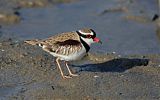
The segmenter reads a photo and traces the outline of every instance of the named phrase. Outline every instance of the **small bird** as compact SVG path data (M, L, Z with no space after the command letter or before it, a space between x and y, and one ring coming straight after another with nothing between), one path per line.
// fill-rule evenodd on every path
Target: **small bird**
M87 54L90 49L90 45L93 43L102 43L99 38L96 37L96 34L94 30L92 29L86 28L77 31L69 32L62 33L48 38L43 40L39 40L37 39L33 40L29 40L25 41L27 43L33 45L37 45L41 47L42 47L43 50L49 53L55 57L56 58L55 60L57 64L61 74L62 78L66 79L67 78L72 78L72 76L78 76L77 74L73 74L70 69L68 65L69 60L70 61L74 61L78 60L82 58ZM59 60L61 60L65 62L65 66L66 66L69 73L69 75L64 75L63 71L62 70L60 65Z

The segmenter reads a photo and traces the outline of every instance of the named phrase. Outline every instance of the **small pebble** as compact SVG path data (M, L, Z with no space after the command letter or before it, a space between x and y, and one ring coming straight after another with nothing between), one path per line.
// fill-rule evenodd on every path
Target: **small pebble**
M17 11L15 11L14 14L18 16L20 16L20 13Z
M98 78L100 76L95 75L94 78Z
M145 58L145 56L142 56L142 58Z
M119 95L122 95L122 93L119 93Z
M2 49L1 51L4 52L2 51L6 51Z
M23 54L18 55L22 58L26 55Z
M121 55L118 55L118 57L121 57Z
M99 61L99 59L97 58L94 60Z
M55 86L50 86L52 87L52 90L56 89L53 87Z
M0 18L4 18L5 16L2 14L0 14Z
M152 19L152 21L154 21L158 19L159 17L159 15L157 14L155 14Z
M125 75L120 75L122 77Z
M112 54L116 54L116 52L112 52Z

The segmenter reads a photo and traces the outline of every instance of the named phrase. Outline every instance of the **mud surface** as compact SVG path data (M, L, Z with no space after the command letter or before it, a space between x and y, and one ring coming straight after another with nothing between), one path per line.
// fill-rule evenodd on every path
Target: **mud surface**
M157 0L81 0L0 0L0 100L160 100L160 41L159 28L156 26L159 20L152 21L154 15L158 14L157 4ZM69 66L71 67L73 72L80 75L66 80L62 79L54 61L54 57L50 55L37 46L32 46L24 43L23 41L27 39L38 38L46 38L57 33L76 30L85 27L91 27L97 32L97 36L103 41L103 45L93 45L91 48L91 52L82 60L75 62L70 62ZM61 62L66 75L68 74L63 62Z
M115 55L111 54L102 55L89 53L83 62L83 63L76 64L71 63L72 68L73 72L79 74L79 76L74 78L65 80L61 78L60 74L53 61L53 57L47 53L43 51L38 47L26 44L21 41L17 41L10 39L1 39L0 46L0 66L0 100L40 100L38 99L52 100L104 100L108 99L113 100L122 100L126 99L143 100L160 100L160 55L150 55L140 56L136 55L123 57L119 57ZM65 73L67 72L64 66ZM84 64L85 61L88 64Z

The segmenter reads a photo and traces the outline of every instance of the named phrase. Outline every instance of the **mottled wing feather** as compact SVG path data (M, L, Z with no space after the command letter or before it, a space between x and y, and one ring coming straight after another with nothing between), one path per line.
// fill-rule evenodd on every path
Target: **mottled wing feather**
M74 53L77 52L82 49L82 46L80 42L79 37L75 32L69 32L67 33L63 33L49 38L41 42L44 46L43 50L44 49L46 51L51 52L62 55L69 55Z
M57 50L55 52L56 54L67 55L73 54L77 52L82 49L81 45L76 46L74 45L68 45L64 46L59 46Z
M67 33L62 33L48 38L43 41L44 42L48 44L53 45L57 42L62 42L70 39L73 40L78 40L79 42L79 35L75 32L65 32Z
M45 45L45 48L42 48L45 50L49 52L50 52L62 55L69 55L77 52L81 50L82 48L82 46L80 42L75 40L67 40L63 42L58 42L53 45L55 46ZM68 42L69 41L71 42Z

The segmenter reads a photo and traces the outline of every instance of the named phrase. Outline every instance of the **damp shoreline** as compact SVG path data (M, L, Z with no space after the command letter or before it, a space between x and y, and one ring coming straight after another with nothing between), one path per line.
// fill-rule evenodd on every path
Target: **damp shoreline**
M139 1L135 0L103 0L99 1L95 0L32 0L28 1L24 0L0 0L0 79L0 99L3 100L65 100L107 100L105 99L114 100L126 100L130 99L139 100L160 100L160 55L159 34L159 30L157 30L156 21L151 20L157 13L156 4L156 0L143 0ZM104 44L100 45L92 45L91 50L82 60L74 62L70 62L69 66L70 66L73 72L79 75L78 77L74 77L70 79L62 79L62 78L55 62L54 63L55 58L37 46L32 46L23 42L28 39L42 39L63 32L74 31L85 27L93 28L97 32L97 36L101 38ZM68 75L67 69L66 69L62 60L62 68L65 74Z

